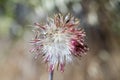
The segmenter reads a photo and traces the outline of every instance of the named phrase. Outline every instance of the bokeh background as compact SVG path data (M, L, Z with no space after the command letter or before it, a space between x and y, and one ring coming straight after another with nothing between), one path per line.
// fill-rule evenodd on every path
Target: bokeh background
M48 80L48 72L47 67L43 62L42 64L41 59L36 59L38 60L33 59L34 55L34 54L29 53L29 49L31 48L31 44L29 42L32 38L33 34L31 25L32 26L35 22L43 22L45 21L47 16L53 16L53 14L61 12L61 13L65 14L69 12L73 15L80 19L82 29L83 28L84 28L87 36L86 41L88 45L90 50L86 53L89 53L85 56L79 61L66 65L64 74L58 71L55 71L54 76L54 80L120 80L120 0L0 0L0 80Z

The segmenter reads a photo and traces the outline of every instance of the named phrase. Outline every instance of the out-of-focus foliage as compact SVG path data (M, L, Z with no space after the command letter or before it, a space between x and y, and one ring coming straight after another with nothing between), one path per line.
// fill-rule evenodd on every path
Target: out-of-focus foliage
M29 43L33 34L31 33L33 23L36 22L43 22L47 20L46 17L49 16L53 16L53 14L61 12L61 13L65 14L69 12L71 13L80 19L81 25L80 27L84 28L87 34L87 36L86 40L90 49L90 50L86 56L80 61L67 65L67 66L64 73L60 73L56 71L54 76L56 80L120 80L120 26L120 0L0 0L0 80L47 80L48 74L46 69L46 65L42 63L40 63L41 58L37 60L33 59L34 54L29 54L29 50L31 46Z

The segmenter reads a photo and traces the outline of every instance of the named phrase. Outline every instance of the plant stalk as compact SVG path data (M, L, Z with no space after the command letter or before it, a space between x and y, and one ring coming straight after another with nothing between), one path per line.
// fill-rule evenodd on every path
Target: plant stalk
M49 80L53 80L53 75L54 71L50 71L49 76Z

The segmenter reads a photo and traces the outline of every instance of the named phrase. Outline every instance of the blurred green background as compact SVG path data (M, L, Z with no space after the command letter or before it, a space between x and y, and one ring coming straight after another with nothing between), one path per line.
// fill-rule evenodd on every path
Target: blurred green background
M32 38L33 35L31 26L36 22L43 22L45 21L47 16L53 16L53 14L61 12L61 13L65 14L69 12L73 14L75 16L80 19L81 25L81 27L85 29L86 33L87 36L86 41L88 44L90 50L89 50L87 55L83 57L80 61L75 61L77 62L67 65L66 64L65 72L63 73L58 72L60 71L55 71L54 80L120 80L120 0L0 0L0 80L48 80L48 75L47 66L43 63L41 63L41 59L35 60L33 58L34 54L30 54L29 49L31 48L31 44L29 42Z

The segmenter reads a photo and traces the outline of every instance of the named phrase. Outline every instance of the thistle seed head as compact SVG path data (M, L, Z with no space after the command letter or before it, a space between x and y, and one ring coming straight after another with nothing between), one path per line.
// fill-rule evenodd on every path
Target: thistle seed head
M44 60L44 61L48 63L49 67L49 71L53 71L56 66L57 65L60 70L60 71L64 71L64 68L65 64L72 61L74 57L76 57L80 56L80 57L84 54L85 54L88 49L87 45L84 42L84 38L86 35L83 29L79 28L78 27L80 23L78 19L74 18L71 14L66 14L68 15L64 16L63 15L59 13L54 15L54 18L48 18L48 20L46 24L44 25L38 24L40 23L35 23L35 27L34 32L35 30L35 36L33 40L31 41L34 47L33 48L31 52L34 52L38 54L38 55L42 55L42 57Z

